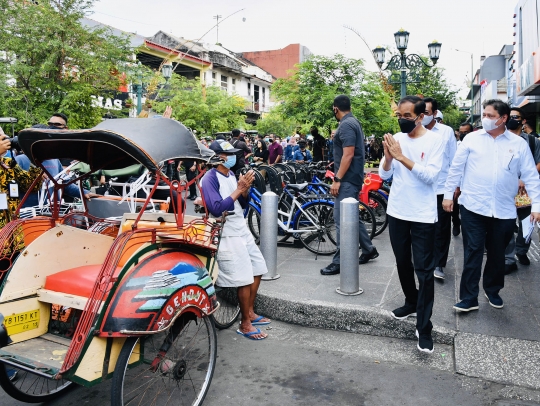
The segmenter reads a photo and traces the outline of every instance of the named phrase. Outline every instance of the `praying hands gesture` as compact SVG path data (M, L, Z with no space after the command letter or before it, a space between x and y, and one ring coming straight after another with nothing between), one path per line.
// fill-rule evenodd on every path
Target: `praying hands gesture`
M387 161L390 161L395 158L397 161L401 162L404 157L400 146L399 141L395 140L392 134L388 133L384 135L383 145L384 149L384 153L387 158Z
M247 195L247 192L251 186L251 185L254 180L255 175L253 170L249 170L245 175L240 174L239 177L237 189L244 195Z

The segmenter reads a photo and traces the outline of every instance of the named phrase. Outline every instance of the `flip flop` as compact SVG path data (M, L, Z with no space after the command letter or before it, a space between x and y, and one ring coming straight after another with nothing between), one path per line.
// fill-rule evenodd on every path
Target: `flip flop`
M261 315L256 318L256 319L251 321L251 324L254 326L260 326L267 325L271 323L271 321L263 322L259 320L261 320L265 318L265 317Z
M254 335L261 334L260 328L259 330L257 327L256 331L250 332L245 333L238 329L237 332L237 334L243 335L245 337L251 340L262 340L266 338L267 337L260 338L256 338L252 336Z

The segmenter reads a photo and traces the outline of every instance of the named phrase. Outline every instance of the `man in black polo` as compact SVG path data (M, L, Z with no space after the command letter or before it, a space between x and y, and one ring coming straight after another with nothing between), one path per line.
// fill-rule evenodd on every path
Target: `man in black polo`
M364 136L362 128L359 122L351 113L351 105L349 97L345 95L339 95L334 100L333 109L335 117L340 123L334 137L334 181L330 190L332 195L336 197L334 209L334 220L336 225L337 241L337 251L331 263L325 268L320 270L322 275L332 275L340 273L340 203L343 199L351 197L355 199L359 199L359 193L363 183L364 173ZM372 244L364 224L360 221L359 234L359 240L362 250L362 254L359 259L359 264L365 264L370 260L378 257L379 253Z
M246 155L251 154L251 150L243 140L240 140L240 136L241 132L237 129L232 129L232 136L231 143L233 147L239 150L236 154L236 164L230 169L235 175L237 170L245 167L246 163L245 159Z

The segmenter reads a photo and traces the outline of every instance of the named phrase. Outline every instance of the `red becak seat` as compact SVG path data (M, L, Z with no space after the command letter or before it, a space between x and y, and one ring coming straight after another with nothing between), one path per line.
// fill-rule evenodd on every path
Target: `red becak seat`
M95 265L87 265L66 270L46 277L44 289L73 295L88 298L90 297L102 266L100 263ZM114 274L115 278L120 272L122 267L117 267Z

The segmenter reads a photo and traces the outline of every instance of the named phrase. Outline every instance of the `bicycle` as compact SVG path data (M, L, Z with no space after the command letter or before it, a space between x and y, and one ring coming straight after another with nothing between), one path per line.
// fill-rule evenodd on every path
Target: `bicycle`
M333 218L333 201L323 200L320 195L315 200L310 200L304 203L300 203L295 193L289 211L280 210L278 206L278 229L283 233L282 238L286 235L292 235L298 238L306 249L316 254L329 255L335 253L337 249L336 245L335 226ZM256 240L260 239L261 204L256 192L254 192L255 199L250 201L247 211L248 226L253 235ZM291 189L298 193L304 191L307 185L297 185L291 184L286 186L286 189ZM250 197L253 189L250 190Z

